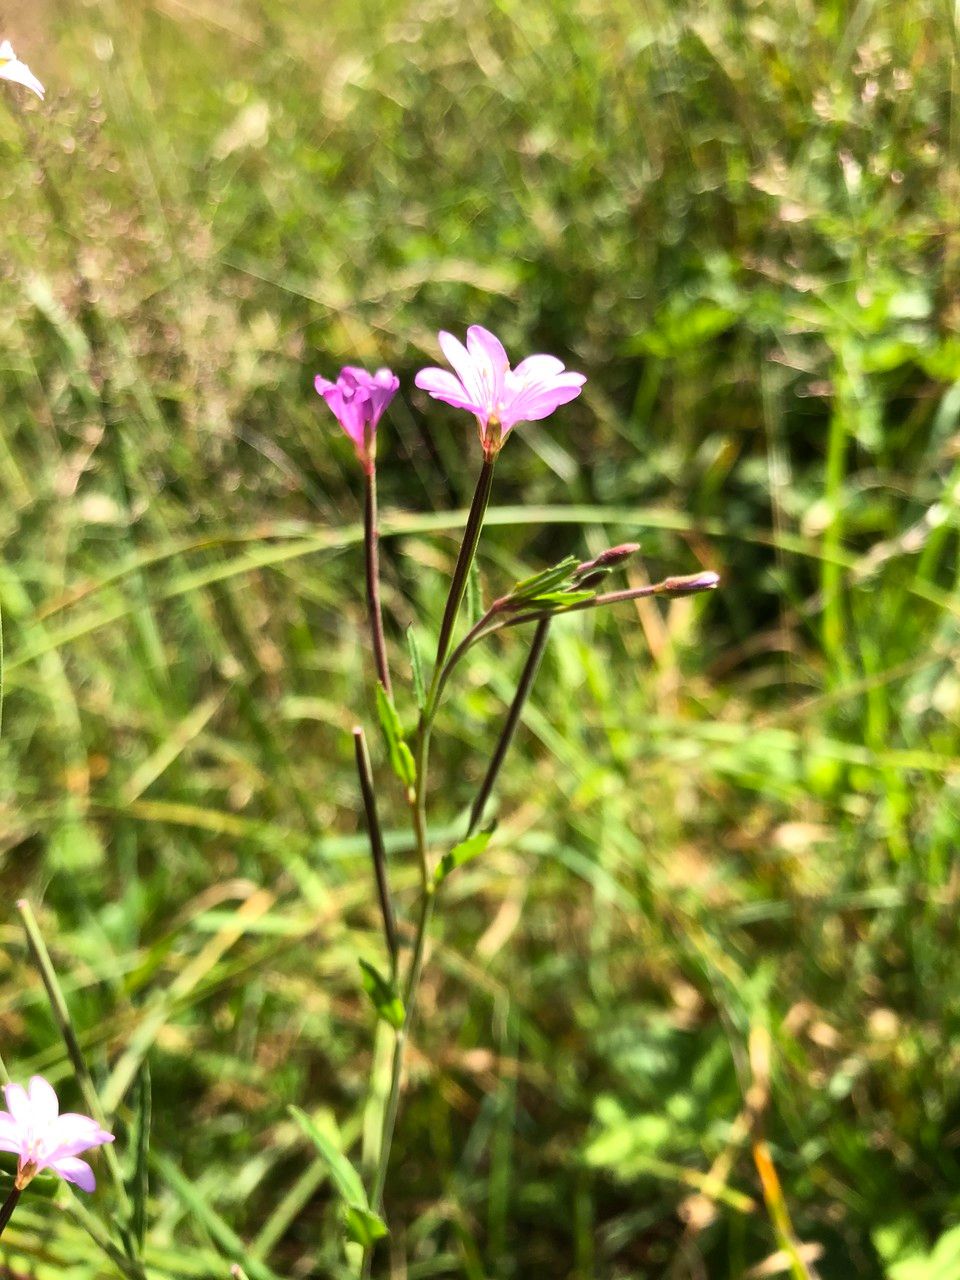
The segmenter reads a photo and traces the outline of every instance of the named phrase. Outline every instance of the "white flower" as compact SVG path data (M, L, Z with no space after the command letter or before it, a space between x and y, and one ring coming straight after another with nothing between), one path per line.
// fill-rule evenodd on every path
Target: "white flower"
M17 58L9 40L5 40L0 45L0 79L5 79L22 85L31 90L42 100L45 93L44 86L30 70L28 66Z

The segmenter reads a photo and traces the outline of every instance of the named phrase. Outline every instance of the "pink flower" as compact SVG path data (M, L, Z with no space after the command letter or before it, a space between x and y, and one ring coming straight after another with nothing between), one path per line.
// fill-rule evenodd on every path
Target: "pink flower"
M42 1170L49 1169L88 1192L95 1190L95 1177L89 1165L76 1157L85 1150L115 1141L112 1134L104 1131L91 1117L72 1113L59 1114L58 1095L43 1077L36 1075L30 1079L27 1089L17 1084L7 1084L3 1091L9 1111L0 1111L0 1151L15 1152L19 1157L15 1186L21 1191Z
M45 91L43 85L24 63L17 58L8 39L0 43L0 79L5 79L22 85L33 91L42 101Z
M375 451L375 440L377 424L399 387L399 380L389 369L381 368L373 375L360 368L347 366L342 369L335 383L318 375L315 379L315 389L323 397L343 429L353 442L359 460L366 470L372 470Z
M433 398L472 412L476 417L485 454L489 457L496 455L507 435L517 423L542 419L577 396L586 380L585 375L567 370L559 359L549 355L531 355L511 371L507 354L499 339L483 327L475 325L468 329L466 347L450 333L441 331L438 336L441 348L457 376L443 369L432 367L420 371L415 378L416 386L428 392Z

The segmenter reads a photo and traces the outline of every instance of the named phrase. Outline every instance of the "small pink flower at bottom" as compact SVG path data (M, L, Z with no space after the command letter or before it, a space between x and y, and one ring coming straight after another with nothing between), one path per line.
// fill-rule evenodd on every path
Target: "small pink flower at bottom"
M82 1152L114 1141L114 1136L105 1131L90 1117L72 1113L60 1114L57 1093L43 1077L34 1075L26 1088L16 1084L7 1084L3 1090L8 1111L0 1111L0 1150L17 1154L19 1159L15 1184L18 1190L25 1188L35 1175L44 1170L50 1170L89 1193L96 1188L94 1172L86 1162L77 1158Z
M34 93L42 100L45 93L44 86L23 62L17 58L9 40L4 40L0 45L0 78L23 85Z
M436 399L473 413L477 419L481 442L487 457L495 456L508 434L517 423L543 419L577 396L586 380L585 375L567 370L557 357L540 354L527 357L511 370L506 351L498 338L483 327L475 325L468 328L466 347L451 334L441 330L438 336L440 346L456 375L436 367L425 368L416 375L415 384Z
M341 370L335 383L317 375L315 379L316 392L323 397L345 432L353 442L358 458L366 470L371 470L373 465L377 424L399 387L399 380L389 369L383 368L372 374L361 368L348 366Z

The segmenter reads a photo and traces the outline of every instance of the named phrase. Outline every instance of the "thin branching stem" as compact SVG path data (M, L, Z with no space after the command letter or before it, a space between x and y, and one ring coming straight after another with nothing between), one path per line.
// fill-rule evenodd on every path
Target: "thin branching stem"
M392 698L392 690L383 624L380 594L379 567L379 539L376 473L375 463L371 462L365 473L364 534L366 589L374 658L378 678L388 695Z
M516 731L523 709L536 677L547 642L551 620L548 616L537 623L526 660L518 682L517 688L499 735L498 740L472 807L466 835L471 836L479 827L483 814Z
M398 943L395 916L389 887L386 854L378 814L370 759L364 732L361 726L356 726L353 730L356 763L365 815L378 896L384 927L384 933L390 957L391 971L395 977L398 961Z
M714 589L718 584L718 576L710 571L681 577L673 576L656 583L595 596L591 599L564 606L553 605L548 609L529 609L524 612L507 612L502 601L497 601L463 638L449 656L436 682L434 697L437 701L453 671L469 650L482 639L508 627L547 620L573 613L652 596L679 597Z
M491 491L495 464L495 455L485 455L469 512L441 623L431 691L431 696L449 651L457 616L466 590L470 568L474 559ZM434 699L428 696L428 710Z
M383 1135L380 1155L370 1197L371 1207L378 1213L381 1206L399 1107L402 1072L405 1049L416 1009L418 990L426 949L426 942L433 909L435 895L430 887L422 896L414 943L413 956L403 992L405 1014L404 1023L395 1036L390 1087L384 1117Z
M612 605L632 600L654 596L681 597L715 589L720 579L715 572L703 572L693 575L673 576L656 583L602 594L559 608L537 610L533 609L508 616L500 625L510 627L529 622Z
M421 874L421 896L411 959L403 989L404 1023L395 1033L391 1064L391 1075L370 1199L372 1209L377 1212L381 1207L399 1109L405 1050L415 1013L435 895L430 863L426 810L429 749L433 723L447 674L447 660L457 619L476 552L492 487L495 456L485 456L468 516L441 623L436 658L430 686L418 726L415 751L416 779L410 807L415 842ZM364 1250L361 1271L364 1280L372 1273L373 1247Z

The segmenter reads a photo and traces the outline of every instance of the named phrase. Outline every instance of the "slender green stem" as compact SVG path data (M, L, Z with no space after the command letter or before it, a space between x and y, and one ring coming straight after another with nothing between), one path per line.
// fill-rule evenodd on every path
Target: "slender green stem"
M385 1107L379 1152L370 1197L370 1205L375 1213L381 1210L391 1151L399 1110L401 1084L406 1045L415 1016L420 979L422 972L429 926L432 918L435 895L431 884L426 883L422 894L411 963L403 989L404 1023L395 1033L391 1063L390 1083ZM374 1246L368 1246L364 1251L361 1270L362 1280L367 1280L371 1273Z
M58 978L30 904L26 899L19 899L16 905L22 920L29 948L40 974L54 1018L61 1034L88 1112L102 1128L108 1128L107 1119L82 1052ZM120 1212L118 1227L125 1251L139 1274L143 1274L136 1246L130 1231L131 1207L118 1157L112 1145L103 1147L103 1156L113 1183Z
M531 643L530 649L513 698L483 780L472 806L467 831L468 837L477 830L517 728L523 709L536 677L546 647L551 619L547 617L538 621Z
M365 474L364 533L366 588L374 657L378 678L388 695L392 698L392 690L383 625L379 578L379 538L375 463L371 462Z
M506 625L505 615L500 615L492 607L463 638L453 650L434 681L429 698L427 710L438 705L444 688L454 669L472 646L481 639Z
M429 765L429 749L432 731L432 717L425 711L418 728L415 758L417 781L411 811L416 847L420 866L422 891L426 892L430 882L430 872L426 812L426 787Z
M392 973L396 973L398 954L398 944L395 918L388 880L386 856L377 810L371 765L363 728L357 725L353 730L356 762L365 814L378 895L383 920L385 937L390 956Z
M87 1067L58 978L32 909L27 899L19 899L16 905L22 920L29 948L40 975L56 1022L62 1037L88 1111L101 1127L105 1128L107 1121L91 1076Z
M436 685L451 644L455 624L467 585L470 567L475 556L491 491L496 457L485 455L465 527L464 534L451 582L439 633L436 659L430 693L428 697L428 710L432 710Z
M413 957L403 992L405 1014L404 1025L396 1035L392 1060L391 1081L385 1113L382 1147L370 1199L373 1210L378 1212L382 1202L393 1136L399 1108L400 1088L405 1047L414 1020L420 979L422 972L429 926L432 916L435 896L432 890L423 894L416 932Z
M14 1186L10 1193L0 1208L0 1236L9 1222L18 1203L22 1193L21 1189Z
M412 957L403 990L404 1024L396 1033L393 1048L390 1083L384 1114L380 1145L370 1198L373 1211L379 1211L387 1178L390 1154L399 1111L401 1082L406 1045L414 1017L429 928L434 906L434 893L430 867L426 815L426 801L430 741L433 722L446 674L445 670L455 625L467 586L470 569L475 556L492 487L495 456L486 456L479 476L450 586L439 633L436 658L430 686L418 728L416 747L416 782L411 804L411 818L421 873L421 899ZM364 1252L361 1269L364 1280L371 1275L373 1249L369 1246Z

